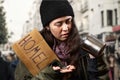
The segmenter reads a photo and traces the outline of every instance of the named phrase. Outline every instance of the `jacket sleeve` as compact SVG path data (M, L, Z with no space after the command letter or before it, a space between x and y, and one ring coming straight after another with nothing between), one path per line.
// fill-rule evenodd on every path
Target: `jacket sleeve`
M60 64L60 62L55 60L56 61L54 61L40 72L37 76L40 80L62 80L61 77L62 76L60 72L58 71L54 71L52 68L52 66L59 66Z
M109 69L105 60L104 54L96 58L97 60L97 71L98 69L97 75L99 79L100 80L107 80L108 78L108 73Z
M88 77L89 75L89 80L107 80L108 78L108 68L106 63L105 62L104 56L102 54L100 57L94 58L92 59L88 58L88 75L89 73ZM93 74L94 74L94 75L93 76Z
M19 62L16 67L15 72L15 80L31 80L32 76L29 72L28 70L23 63L19 60Z
M89 80L98 80L97 74L98 70L97 71L97 67L96 63L97 65L97 61L94 57L93 59L88 58L88 67L87 71L88 69L88 74ZM93 74L94 74L94 75L93 76Z
M44 68L38 75L34 76L28 70L25 66L21 61L18 64L15 71L15 80L55 80L56 78L57 80L61 80L61 79L59 79L60 75L59 75L59 72L55 71L52 69L52 65L56 65L59 64L59 62L55 62L50 64L50 65L47 66L46 68ZM57 78L58 78L58 79Z

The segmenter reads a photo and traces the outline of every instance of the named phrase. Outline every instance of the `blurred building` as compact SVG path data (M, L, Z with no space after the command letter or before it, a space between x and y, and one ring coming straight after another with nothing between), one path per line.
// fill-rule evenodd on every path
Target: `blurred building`
M29 19L24 23L23 34L21 35L24 35L29 32L35 28L37 28L39 30L43 29L42 28L41 19L40 21L39 7L41 3L41 0L34 0L33 4L30 10L28 16L29 14Z
M81 0L80 2L81 8L80 6L81 10L80 11L82 15L82 25L80 34L84 35L83 36L87 34L93 34L95 35L100 39L105 42L108 46L110 45L111 47L111 45L115 46L116 41L120 39L119 37L120 25L120 0ZM118 43L116 44L117 46L118 44Z
M2 4L4 1L5 0L0 0L0 4Z
M68 0L72 6L74 11L75 17L75 22L77 27L80 32L81 32L81 26L82 28L81 24L82 26L82 21L81 23L82 19L82 15L80 11L81 9L80 8L81 4L80 6L81 2L80 4L81 0Z
M119 9L120 11L119 4L119 0L81 0L81 5L82 21L82 26L83 26L82 30L83 30L82 34L87 33L93 34L99 36L97 37L104 39L102 40L106 40L106 36L109 35L114 35L113 32L113 27L117 25L117 26L120 25L120 16L119 12L120 14Z

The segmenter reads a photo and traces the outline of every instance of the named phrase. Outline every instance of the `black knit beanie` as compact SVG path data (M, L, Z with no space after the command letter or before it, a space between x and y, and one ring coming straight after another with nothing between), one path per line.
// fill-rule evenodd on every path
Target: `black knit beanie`
M74 13L72 7L68 1L66 0L42 0L42 2L40 8L40 13L41 19L43 26L44 27L48 25L51 21L57 18L65 16L73 16L74 18Z

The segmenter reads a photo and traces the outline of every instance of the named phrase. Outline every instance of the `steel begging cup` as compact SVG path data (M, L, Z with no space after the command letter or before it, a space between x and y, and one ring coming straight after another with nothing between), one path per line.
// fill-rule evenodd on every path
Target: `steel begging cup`
M90 34L91 35L87 35L83 40L83 42L81 46L82 48L95 57L97 57L103 54L103 50L105 49L106 44L95 37L94 35Z

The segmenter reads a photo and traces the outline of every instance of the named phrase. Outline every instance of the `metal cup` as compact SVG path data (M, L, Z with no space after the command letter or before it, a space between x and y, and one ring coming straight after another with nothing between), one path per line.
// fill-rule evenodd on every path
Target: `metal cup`
M103 54L103 51L106 45L105 43L101 41L91 34L89 35L88 35L84 38L82 43L81 46L82 48L95 57L97 57Z

